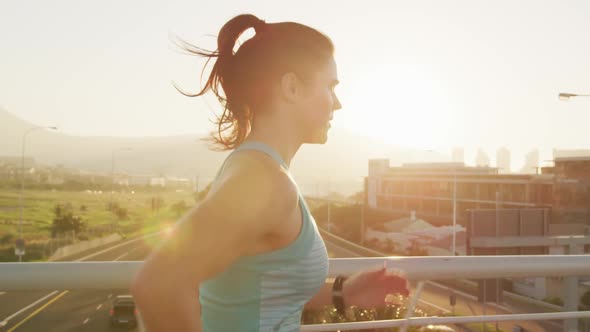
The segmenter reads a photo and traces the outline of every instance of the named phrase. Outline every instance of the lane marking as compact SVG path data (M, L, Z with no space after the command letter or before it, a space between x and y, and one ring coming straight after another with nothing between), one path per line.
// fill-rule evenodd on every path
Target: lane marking
M89 320L89 318L86 318L83 323L83 325L87 324Z
M118 257L113 260L113 261L117 261L123 257L129 254L129 252L127 252Z
M442 311L445 313L450 313L451 311L445 308L441 307L437 305L421 299L419 299L419 303L420 302L429 306L433 307Z
M102 306L102 304L99 304L96 309L97 310L99 310Z
M12 332L21 325L36 315L48 306L69 292L66 290L61 293L36 310L24 319L18 323L6 332Z
M5 318L4 320L0 321L0 326L5 326L8 322L8 321L34 306L57 293L58 293L58 291L54 291L32 303L18 311L10 316Z
M135 239L110 247L95 253L86 256L74 261L83 261L88 259L99 255L109 251L126 245L132 243L140 241L148 238L155 237L161 234L160 232L156 232L158 233L154 233Z
M454 289L441 284L436 282L431 281L427 281L427 283L440 289L453 292L458 295L468 298L474 301L477 301L477 297L467 293L460 290Z

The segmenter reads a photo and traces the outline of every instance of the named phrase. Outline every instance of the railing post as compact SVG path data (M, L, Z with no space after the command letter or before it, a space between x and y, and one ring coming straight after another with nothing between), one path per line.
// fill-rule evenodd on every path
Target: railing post
M578 311L578 307L577 303L578 301L577 296L578 292L577 291L579 279L577 276L564 277L565 281L565 296L564 303L565 311ZM578 332L578 319L568 319L564 321L564 332Z
M578 290L579 276L567 276L563 279L565 280L564 289L565 290L564 307L566 311L578 311ZM564 332L578 332L578 319L568 319L564 321ZM584 254L584 250L583 246L573 244L568 245L568 255Z
M146 332L146 331L141 314L141 313L138 309L137 314L137 331L140 332Z

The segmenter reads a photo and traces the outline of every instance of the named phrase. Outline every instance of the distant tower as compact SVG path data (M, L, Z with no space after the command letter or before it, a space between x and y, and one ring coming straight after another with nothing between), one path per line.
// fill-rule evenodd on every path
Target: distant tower
M524 166L521 171L523 173L537 173L537 170L539 166L539 151L538 149L534 149L526 154L525 158L525 162Z
M486 167L490 166L490 160L488 156L482 148L478 148L476 157L475 161L475 165L479 167Z
M503 147L499 149L498 149L496 153L496 168L497 166L499 172L502 173L510 173L511 171L511 157L510 152L507 148Z
M454 148L452 151L452 162L457 163L464 163L464 149L462 148Z

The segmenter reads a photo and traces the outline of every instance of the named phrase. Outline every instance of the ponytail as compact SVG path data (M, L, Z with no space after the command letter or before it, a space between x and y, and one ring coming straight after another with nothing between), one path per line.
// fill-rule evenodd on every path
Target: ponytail
M246 137L250 131L254 114L253 109L262 105L268 94L268 73L272 71L272 63L285 63L284 59L275 58L289 58L297 54L299 59L305 55L301 52L313 54L313 48L328 49L330 56L333 51L332 43L327 37L313 29L303 25L289 22L273 24L268 24L251 14L243 14L230 19L221 29L217 39L217 51L208 51L180 40L178 45L189 54L207 58L201 77L212 58L217 58L212 68L204 87L198 93L192 94L184 92L175 85L176 89L185 96L194 97L202 96L211 89L224 109L221 116L217 116L217 130L211 133L211 137L221 150L235 149ZM255 30L256 36L242 44L238 52L234 53L235 44L239 37L251 27ZM279 71L286 68L273 68ZM311 43L316 45L302 45ZM230 134L224 135L228 130Z

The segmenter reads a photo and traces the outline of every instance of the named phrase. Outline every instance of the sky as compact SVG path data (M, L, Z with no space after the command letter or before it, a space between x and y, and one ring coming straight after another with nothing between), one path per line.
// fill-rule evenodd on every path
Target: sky
M565 102L557 100L558 92L590 93L590 1L421 1L222 1L83 1L3 1L0 5L0 107L34 124L59 126L61 132L78 135L121 136L157 136L205 133L212 128L213 111L219 110L214 97L190 98L179 95L171 82L193 92L200 87L200 71L204 63L201 59L180 54L171 41L171 34L208 49L214 49L218 31L227 20L238 14L251 13L269 22L293 21L309 25L328 35L335 45L340 84L336 91L343 105L331 125L379 139L397 146L449 153L454 146L464 147L467 163L474 161L477 148L482 147L494 162L496 149L505 146L511 150L513 171L521 167L526 152L539 147L542 159L551 159L551 148L590 148L590 98L580 98Z

